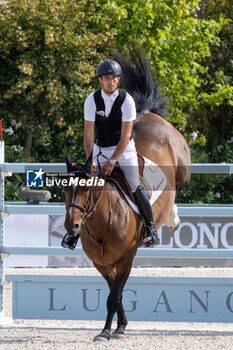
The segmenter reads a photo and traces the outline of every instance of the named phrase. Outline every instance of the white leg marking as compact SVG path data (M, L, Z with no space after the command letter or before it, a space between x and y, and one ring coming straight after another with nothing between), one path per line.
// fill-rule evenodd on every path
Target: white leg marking
M166 225L169 229L169 230L173 231L177 229L179 227L180 223L180 219L178 215L178 209L176 204L174 204L172 209L165 223L166 223Z

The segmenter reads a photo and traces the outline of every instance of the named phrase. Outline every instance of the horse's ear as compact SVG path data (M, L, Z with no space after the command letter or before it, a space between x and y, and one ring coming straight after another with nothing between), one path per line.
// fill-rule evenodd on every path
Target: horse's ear
M92 163L93 153L92 151L85 163L85 167L86 167L91 170L89 171L91 172Z
M69 153L67 151L66 156L66 161L67 171L68 173L71 172L72 164L71 157Z

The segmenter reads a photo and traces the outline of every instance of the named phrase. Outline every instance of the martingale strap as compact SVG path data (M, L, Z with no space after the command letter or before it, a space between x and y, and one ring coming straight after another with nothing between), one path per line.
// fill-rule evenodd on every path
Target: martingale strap
M99 196L98 197L95 203L94 209L93 207L89 212L88 210L91 204L91 199L90 199L87 211L83 213L85 214L83 216L82 219L82 224L84 224L86 220L87 219L94 215L95 214L98 203L102 195L104 190L104 186L103 186ZM93 197L93 202L94 200L94 194L92 189Z
M99 161L99 157L101 156L107 160L109 160L109 158L105 156L102 152L101 147L99 147L99 153L94 157L96 158L99 170L101 169L101 166Z

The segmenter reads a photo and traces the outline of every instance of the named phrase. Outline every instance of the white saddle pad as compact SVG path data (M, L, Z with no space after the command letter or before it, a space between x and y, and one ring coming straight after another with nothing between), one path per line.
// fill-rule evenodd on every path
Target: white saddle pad
M144 165L143 176L149 184L152 189L152 195L150 199L150 204L153 205L153 204L161 194L163 191L167 183L167 179L166 176L159 166L150 160L144 157L143 156L145 164ZM139 210L136 204L132 202L128 195L127 195L123 192L126 199L128 203L134 211L138 213L139 215Z

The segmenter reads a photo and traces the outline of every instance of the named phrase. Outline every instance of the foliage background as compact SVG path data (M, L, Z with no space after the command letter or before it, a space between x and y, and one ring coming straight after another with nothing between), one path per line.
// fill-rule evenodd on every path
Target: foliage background
M140 44L144 49L160 84L162 94L167 98L167 118L185 137L191 148L192 162L224 162L233 163L233 108L233 49L233 5L231 0L201 0L165 0L161 1L145 0L110 0L13 0L0 2L0 117L3 121L6 147L6 162L64 162L65 153L68 149L75 160L84 160L84 155L82 143L83 127L83 104L86 96L98 86L95 76L95 69L100 60L110 57L113 49L127 52L127 43L134 42ZM208 203L232 203L232 178L227 176L200 176L194 175L190 185L179 194L178 201ZM25 179L18 174L6 182L7 199L18 199L17 190L25 185ZM59 200L61 194L53 192L53 200Z

